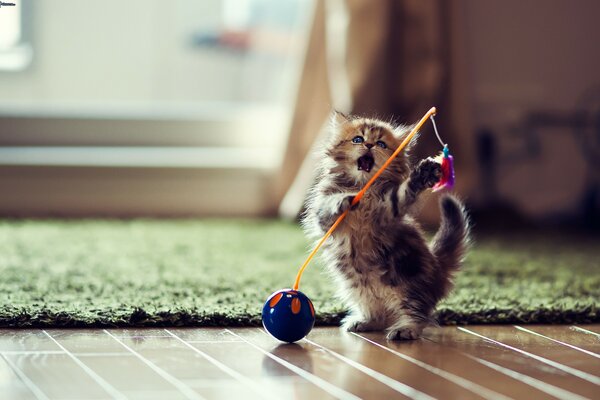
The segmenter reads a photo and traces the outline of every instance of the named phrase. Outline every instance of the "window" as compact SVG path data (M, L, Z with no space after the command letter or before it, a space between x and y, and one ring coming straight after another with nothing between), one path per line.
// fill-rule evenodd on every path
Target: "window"
M24 69L30 64L32 56L31 46L26 42L26 37L24 23L24 17L25 9L15 3L5 2L0 2L0 71L16 71Z

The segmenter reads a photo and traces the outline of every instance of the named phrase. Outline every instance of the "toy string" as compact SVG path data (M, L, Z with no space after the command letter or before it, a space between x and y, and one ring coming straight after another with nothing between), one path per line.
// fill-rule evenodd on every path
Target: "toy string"
M436 114L432 114L430 117L434 130L436 136L442 147L447 147L447 144L444 143L441 138L438 131L435 121L434 116Z
M421 119L394 152L381 167L355 196L351 204L352 207L359 202L366 192L374 182L409 143L427 120L431 118L438 140L444 145L439 136L433 118L437 111L435 107L432 107ZM293 290L298 290L301 278L304 271L314 256L318 251L322 245L331 235L348 214L351 208L351 207L342 213L311 252L300 268L297 274L293 288Z

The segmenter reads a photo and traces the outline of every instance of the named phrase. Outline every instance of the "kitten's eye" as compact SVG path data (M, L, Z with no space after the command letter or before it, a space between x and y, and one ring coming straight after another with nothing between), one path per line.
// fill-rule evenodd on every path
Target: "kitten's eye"
M352 143L357 144L363 143L364 142L364 138L361 136L357 136L352 139Z
M382 141L377 141L376 144L383 149L386 149L387 147L386 143Z

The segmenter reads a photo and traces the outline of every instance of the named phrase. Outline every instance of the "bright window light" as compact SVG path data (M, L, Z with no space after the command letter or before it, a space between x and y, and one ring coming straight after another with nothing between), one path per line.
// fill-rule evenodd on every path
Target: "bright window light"
M22 2L18 4L0 1L0 71L16 71L24 69L31 62L32 56L31 46L23 42L23 29L22 25L23 17Z
M19 43L21 36L21 16L20 9L15 6L5 6L0 8L0 51L13 48Z

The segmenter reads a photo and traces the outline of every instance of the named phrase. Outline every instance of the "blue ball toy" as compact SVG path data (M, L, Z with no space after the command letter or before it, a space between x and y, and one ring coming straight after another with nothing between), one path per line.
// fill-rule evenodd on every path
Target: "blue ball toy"
M298 290L287 289L283 289L273 293L265 302L262 312L262 321L265 328L272 336L281 341L291 343L299 340L305 337L312 329L315 321L315 313L313 304L307 296Z

